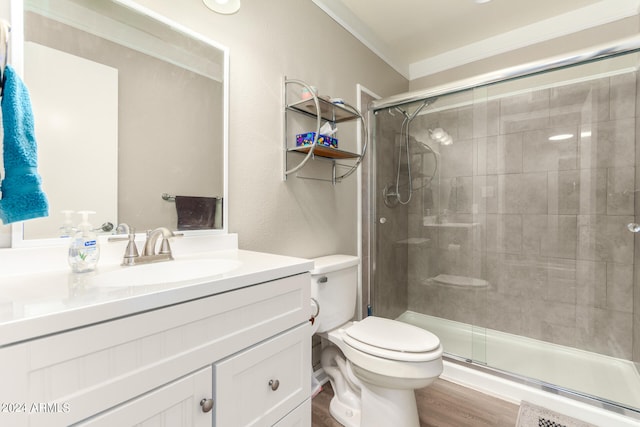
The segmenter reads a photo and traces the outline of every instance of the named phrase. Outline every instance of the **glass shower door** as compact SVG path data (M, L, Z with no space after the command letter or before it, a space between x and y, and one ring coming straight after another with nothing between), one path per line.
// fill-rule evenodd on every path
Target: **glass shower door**
M422 101L376 112L375 137L376 264L372 302L374 314L418 325L438 335L447 354L552 387L640 411L640 375L636 367L640 359L640 292L636 261L640 253L640 233L632 233L627 224L640 223L637 164L640 159L640 83L638 75L639 53L633 53L440 96L412 118L406 140L406 120ZM394 202L393 192L402 194L401 204ZM409 188L413 189L411 200L407 202Z
M476 218L473 201L473 103L474 91L467 91L377 112L375 120L376 208L376 263L373 298L374 314L397 319L423 327L439 336L447 353L463 359L485 362L484 327L477 325L485 308L487 282L483 279L482 229Z

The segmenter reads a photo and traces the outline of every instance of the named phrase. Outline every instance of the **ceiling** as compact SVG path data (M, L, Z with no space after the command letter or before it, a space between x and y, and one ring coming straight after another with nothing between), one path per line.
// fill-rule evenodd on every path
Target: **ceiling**
M471 0L313 0L313 2L404 76L411 80L494 55L638 14L640 6L640 0L497 0L481 3Z

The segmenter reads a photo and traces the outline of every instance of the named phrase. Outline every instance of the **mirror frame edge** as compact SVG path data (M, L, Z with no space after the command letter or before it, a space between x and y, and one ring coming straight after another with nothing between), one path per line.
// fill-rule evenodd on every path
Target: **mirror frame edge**
M223 189L223 214L222 229L214 230L189 230L181 231L185 236L216 235L224 235L229 234L228 222L229 218L228 212L229 146L229 109L230 93L229 88L230 66L230 56L228 47L152 10L140 5L133 0L110 0L147 16L187 35L219 49L223 54ZM20 77L24 77L24 0L10 0L11 35L10 39L11 63ZM67 239L54 238L25 240L23 230L24 221L11 224L10 248L41 247L68 245ZM106 240L110 235L102 235L101 240ZM137 233L137 235L144 235L144 233Z

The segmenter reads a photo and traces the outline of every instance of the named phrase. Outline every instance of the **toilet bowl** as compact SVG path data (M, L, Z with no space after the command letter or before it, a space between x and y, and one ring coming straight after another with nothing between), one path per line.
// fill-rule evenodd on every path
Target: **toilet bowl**
M427 386L442 373L442 347L437 336L420 328L394 320L370 316L360 321L352 321L356 303L358 257L334 255L315 259L315 269L311 271L312 283L311 295L318 309L314 328L326 343L321 356L322 366L335 392L330 404L330 414L342 424L349 427L387 425L407 427L419 427L419 421L414 390Z

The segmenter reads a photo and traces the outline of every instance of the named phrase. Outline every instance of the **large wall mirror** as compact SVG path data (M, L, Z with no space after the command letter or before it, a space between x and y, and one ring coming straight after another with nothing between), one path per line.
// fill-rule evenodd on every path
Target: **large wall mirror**
M207 230L212 233L226 233L228 74L228 49L127 0L25 0L12 2L23 7L23 76L31 94L39 153L39 170L50 205L50 216L13 226L13 247L59 240L64 235L65 211L95 210L90 222L103 234L113 234L119 224L126 223L140 232L162 226L183 230ZM72 213L72 222L78 224L80 216Z

